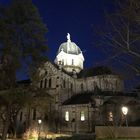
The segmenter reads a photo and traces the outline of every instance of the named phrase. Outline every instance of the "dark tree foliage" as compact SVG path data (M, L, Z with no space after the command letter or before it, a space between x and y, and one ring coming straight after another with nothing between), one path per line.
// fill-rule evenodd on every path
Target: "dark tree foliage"
M0 20L0 41L1 49L0 53L1 59L1 68L3 75L2 80L6 79L6 84L4 84L8 88L12 85L10 84L15 84L16 78L16 73L23 65L27 66L29 74L33 73L39 65L46 58L45 53L47 49L45 36L47 29L41 20L41 19L38 12L36 7L33 5L31 0L12 0L12 2L10 6L2 9Z
M23 69L27 72L31 79L33 79L36 71L40 65L42 63L47 60L45 54L47 50L45 35L47 31L46 27L43 23L37 9L32 2L32 0L12 0L9 6L0 8L0 82L0 93L1 103L0 107L3 109L1 114L4 114L4 118L2 118L4 121L4 126L2 138L3 140L7 138L6 137L7 132L10 125L16 126L15 122L18 112L29 100L26 99L28 93L28 99L30 99L31 94L28 92L28 87L25 92L24 88L17 88L16 74L18 70ZM29 91L31 91L31 88L29 88ZM35 95L35 90L34 93Z

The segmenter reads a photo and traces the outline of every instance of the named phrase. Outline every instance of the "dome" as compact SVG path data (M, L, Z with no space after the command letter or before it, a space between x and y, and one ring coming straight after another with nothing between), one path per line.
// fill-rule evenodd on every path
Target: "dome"
M77 74L78 73L83 69L83 65L84 59L81 49L73 42L72 43L70 39L70 35L68 32L67 37L67 42L62 43L59 48L55 59L54 61L56 65L57 64L60 67L64 69L66 72L70 73L74 73L74 70Z
M58 54L62 51L66 52L65 53L78 55L79 53L80 55L81 51L79 47L73 42L64 42L66 43L62 43L59 48L58 50Z
M63 51L68 54L72 54L77 55L81 53L81 51L79 47L73 42L71 42L70 35L68 32L67 37L67 42L62 43L59 48L58 50L58 54L57 52L58 55L61 51Z

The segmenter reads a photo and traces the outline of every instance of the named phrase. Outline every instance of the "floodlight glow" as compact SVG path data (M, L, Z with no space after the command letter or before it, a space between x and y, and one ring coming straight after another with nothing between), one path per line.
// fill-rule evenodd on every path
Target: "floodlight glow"
M42 120L40 118L38 121L38 124L41 124L42 122Z
M127 115L128 111L128 108L124 106L122 108L122 113L125 115Z

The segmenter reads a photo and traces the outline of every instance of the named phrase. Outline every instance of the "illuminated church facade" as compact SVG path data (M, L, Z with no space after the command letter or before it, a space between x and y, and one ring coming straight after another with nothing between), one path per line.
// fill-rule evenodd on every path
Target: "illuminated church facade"
M59 132L66 133L93 133L96 125L123 125L124 121L120 108L123 105L127 105L131 107L133 101L133 107L135 106L136 98L137 97L124 95L124 84L122 78L118 75L115 74L105 67L101 67L88 69L84 69L84 58L83 54L81 50L75 43L71 41L69 33L67 36L67 42L62 43L58 49L54 63L47 61L44 66L40 68L39 73L41 79L37 86L42 89L44 89L52 98L53 96L53 101L49 105L47 116L40 111L41 106L36 107L38 108L30 110L30 116L31 124L36 124L38 118L41 118L44 123L42 123L42 129L49 131ZM138 119L140 116L136 115L136 112L131 111L132 116L127 118L132 122ZM26 119L26 115L19 121L21 125ZM18 118L21 119L21 113Z
M43 78L38 85L41 88L46 88L49 94L54 97L54 108L57 113L56 120L56 129L62 132L82 133L83 132L94 132L94 128L95 124L102 125L104 124L104 121L113 122L114 116L113 111L110 107L110 109L104 118L101 114L100 108L104 103L106 99L112 97L112 95L116 95L119 98L123 91L124 90L123 85L123 81L120 76L106 70L102 73L98 72L102 68L99 68L94 71L96 69L84 69L83 65L84 61L84 57L81 50L75 43L71 41L69 33L67 36L67 42L62 43L59 48L55 59L54 63L49 62L49 61L45 63L43 68L40 69L40 74Z

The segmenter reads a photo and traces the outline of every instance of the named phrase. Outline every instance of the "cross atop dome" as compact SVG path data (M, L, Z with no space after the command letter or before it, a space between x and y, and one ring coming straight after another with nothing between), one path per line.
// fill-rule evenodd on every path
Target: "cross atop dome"
M70 35L71 34L67 33L67 42L71 42Z

